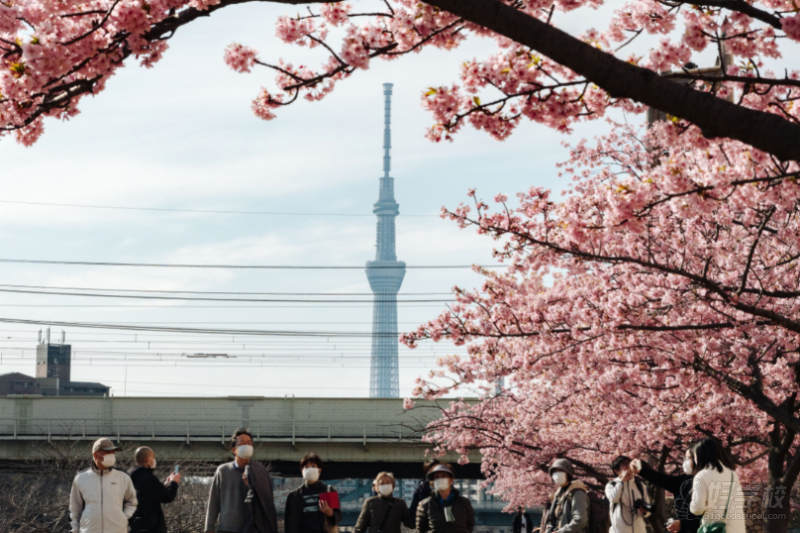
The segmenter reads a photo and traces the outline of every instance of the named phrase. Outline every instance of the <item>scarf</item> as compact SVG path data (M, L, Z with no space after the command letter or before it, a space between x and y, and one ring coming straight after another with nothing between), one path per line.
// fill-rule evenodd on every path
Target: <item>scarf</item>
M452 507L455 501L455 492L451 490L451 492L447 499L442 499L440 496L439 501L443 508L445 516L446 522L454 522L455 518L452 511Z

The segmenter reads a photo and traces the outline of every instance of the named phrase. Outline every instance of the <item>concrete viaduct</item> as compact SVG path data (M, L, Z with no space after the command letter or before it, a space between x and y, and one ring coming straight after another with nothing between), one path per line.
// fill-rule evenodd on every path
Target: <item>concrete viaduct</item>
M392 470L398 477L417 478L428 446L421 439L422 431L428 422L438 417L438 410L433 403L407 412L399 399L281 398L247 397L208 398L146 398L9 396L0 399L0 460L5 464L50 458L57 449L81 449L100 436L107 436L132 449L143 444L154 448L164 460L216 464L230 459L228 440L236 427L247 426L256 438L256 459L272 462L278 475L299 476L297 464L302 455L313 450L326 460L325 476L329 478L369 478L380 470ZM459 468L460 477L480 479L480 457L475 451L469 464Z
M152 447L163 464L178 462L184 465L184 471L209 476L220 462L230 461L229 437L238 426L249 427L255 438L255 459L272 463L275 475L282 477L300 477L298 461L306 452L315 451L324 458L323 478L330 482L342 483L340 492L355 484L342 498L345 526L355 522L360 506L359 501L370 490L367 481L383 470L392 471L398 479L415 480L421 476L421 463L429 446L420 438L427 423L439 417L439 410L434 403L419 402L413 411L403 410L402 400L392 399L226 397L222 398L51 397L13 395L0 398L0 472L24 471L42 460L58 460L88 456L89 445L98 437L107 436L121 443L124 456L143 444ZM482 478L479 452L472 452L469 465L455 466L458 478L466 481L460 486L474 501L480 525L503 526L510 524L511 517L500 512L505 504L492 498L474 481ZM403 485L408 492L414 485L408 480ZM454 463L459 458L453 455L444 458Z

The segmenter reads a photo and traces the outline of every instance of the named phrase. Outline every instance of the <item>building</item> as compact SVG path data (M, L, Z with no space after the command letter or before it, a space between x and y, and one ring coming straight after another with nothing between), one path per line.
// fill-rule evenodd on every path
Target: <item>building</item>
M40 385L35 378L18 372L14 372L0 375L0 396L12 395L33 394L37 395L41 393Z
M65 344L65 337L62 331L61 343L51 343L49 328L43 340L40 331L40 338L37 347L35 378L21 373L12 373L0 375L0 396L12 394L39 394L45 396L102 396L110 394L110 387L94 382L71 382L71 345Z
M385 113L383 175L380 179L379 200L374 205L373 212L378 216L375 260L367 262L366 273L374 296L370 378L370 398L399 398L398 322L397 313L397 298L405 273L405 263L397 260L395 248L395 219L399 213L399 207L394 197L393 179L390 175L391 159L390 155L391 141L391 106L392 84L386 83L384 87Z

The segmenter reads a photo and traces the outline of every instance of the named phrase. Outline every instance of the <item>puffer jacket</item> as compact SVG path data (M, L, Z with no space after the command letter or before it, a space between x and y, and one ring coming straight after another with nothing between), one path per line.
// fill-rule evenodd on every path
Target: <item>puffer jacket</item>
M401 533L401 524L410 529L415 529L414 517L410 515L408 507L404 499L392 497L375 496L365 500L353 533ZM381 532L381 526L391 504L391 511Z
M575 480L565 487L560 488L556 493L547 514L547 522L545 533L579 533L585 530L588 523L589 501L586 484L579 480Z
M113 468L99 471L93 463L91 468L79 472L74 479L70 495L71 533L127 533L129 520L136 510L138 503L133 483L129 475Z
M435 490L430 496L421 502L417 508L416 523L417 533L472 533L475 522L475 513L470 500L460 495L456 489L450 489L456 495L452 507L452 511L455 521L451 522L446 521L444 509L439 502L439 495Z

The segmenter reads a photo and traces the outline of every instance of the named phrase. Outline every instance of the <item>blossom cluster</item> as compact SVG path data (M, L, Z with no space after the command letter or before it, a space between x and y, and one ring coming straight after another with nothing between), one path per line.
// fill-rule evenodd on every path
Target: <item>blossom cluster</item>
M316 67L283 68L280 62L259 59L256 50L235 43L224 52L225 62L237 72L250 72L256 64L275 69L275 87L263 90L272 98L257 97L254 112L263 118L273 118L275 108L303 98L316 101L329 94L340 80L369 67L374 59L392 60L433 47L452 51L473 37L494 39L497 52L485 58L466 60L456 83L423 90L423 105L431 111L434 121L427 136L434 141L450 140L465 122L499 140L505 139L525 119L568 133L576 121L599 119L613 106L631 112L644 111L637 102L616 98L556 62L487 29L427 3L410 0L385 0L366 12L357 12L349 3L337 2L322 4L305 15L279 16L275 32L284 43L313 48L325 56ZM46 0L0 1L0 132L15 132L19 141L30 145L42 133L44 116L65 120L78 113L81 97L103 91L107 79L133 55L146 67L154 66L167 50L167 40L183 25L197 19L198 15L241 2L229 0L96 0L57 2ZM780 58L779 39L800 40L800 19L791 0L761 0L712 8L699 3L694 8L678 9L671 2L644 0L619 6L607 28L590 28L579 38L607 53L655 71L682 71L694 54L711 48L727 59L718 74L727 78L720 83L695 85L698 90L713 91L721 98L741 98L740 103L796 120L798 111L781 80L763 71L763 58ZM556 25L564 12L603 7L608 0L504 0L526 15ZM748 97L753 88L736 83L743 77L768 80L754 98ZM637 38L648 33L661 39L652 50L637 46Z
M694 128L684 129L674 121L660 121L645 132L618 123L592 147L585 140L571 147L571 158L561 167L574 181L564 200L556 201L546 189L534 188L518 195L513 208L505 195L495 196L496 210L469 191L475 205L443 211L443 216L502 243L495 253L510 265L507 272L483 271L486 283L476 291L456 290L457 303L436 319L401 337L411 347L428 340L466 345L468 356L441 358L438 370L418 382L414 395L426 399L453 397L463 388L477 389L484 397L476 403L454 402L430 428L429 438L442 451L480 449L484 456L483 467L496 492L515 505L541 505L553 487L544 469L557 456L575 459L581 475L601 484L613 476L607 466L616 455L649 456L677 467L688 444L709 433L721 438L744 468L739 475L746 482L763 481L767 463L762 457L776 422L775 411L793 417L794 396L800 391L800 245L800 197L798 164L782 164L742 143L707 139ZM782 429L794 454L794 430ZM442 386L442 375L452 377L452 384ZM769 473L779 480L783 470Z
M291 83L283 83L278 72L277 89L285 94L284 101L295 101L297 92L318 92L323 79L329 83L321 97L332 90L335 82L367 67L374 58L393 60L404 54L420 52L428 46L454 50L470 36L491 37L498 51L487 58L464 61L458 82L422 90L422 106L430 111L433 121L426 135L432 141L452 140L465 122L500 141L511 135L522 120L530 120L567 133L576 121L602 118L612 106L635 114L644 111L644 107L628 100L615 98L565 67L513 41L426 4L409 0L388 0L382 4L384 13L360 13L343 3L326 4L310 15L279 18L276 34L286 43L302 45L324 44L328 60L305 76L295 76ZM800 41L800 16L785 13L794 9L788 1L766 0L752 2L752 7L762 16L754 17L751 12L736 10L732 3L723 8L697 5L695 9L677 9L672 3L655 0L631 2L617 9L607 29L589 28L580 38L610 55L626 54L644 33L661 37L652 49L642 49L621 58L657 72L683 72L695 54L710 48L721 51L720 61L726 62L715 75L729 77L725 82L712 84L696 83L697 90L714 91L721 99L744 95L734 78L767 76L774 83L774 76L761 72L763 58L780 58L778 39L785 37ZM607 3L601 0L530 0L513 4L527 15L555 24L560 13L581 9L596 9ZM791 104L793 97L778 83L762 88L766 96L756 109L798 117L797 107ZM330 26L344 28L340 46L326 40ZM740 105L753 105L752 98L742 98Z

